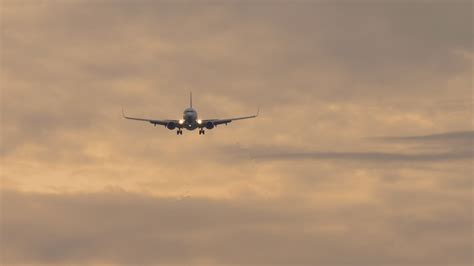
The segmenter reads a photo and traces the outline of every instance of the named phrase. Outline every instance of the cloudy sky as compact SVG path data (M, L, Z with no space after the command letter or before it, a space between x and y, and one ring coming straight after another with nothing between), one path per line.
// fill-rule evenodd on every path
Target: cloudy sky
M471 265L473 258L473 85L472 1L232 1L65 1L1 0L1 147L0 264L12 265L360 265ZM181 137L165 128L121 118L122 106L130 115L154 118L179 119L188 102L189 90L194 92L194 106L202 118L220 118L253 114L260 105L262 114L257 120L239 121L210 131L204 136L186 130Z

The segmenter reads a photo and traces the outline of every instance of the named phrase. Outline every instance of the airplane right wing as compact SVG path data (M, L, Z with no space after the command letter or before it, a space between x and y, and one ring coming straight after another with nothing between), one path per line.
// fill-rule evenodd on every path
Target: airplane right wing
M180 127L179 121L177 120L159 120L143 118L139 118L126 116L122 108L122 114L125 119L135 120L139 121L143 121L148 122L155 125L161 125L168 126L172 124L173 125L176 127Z

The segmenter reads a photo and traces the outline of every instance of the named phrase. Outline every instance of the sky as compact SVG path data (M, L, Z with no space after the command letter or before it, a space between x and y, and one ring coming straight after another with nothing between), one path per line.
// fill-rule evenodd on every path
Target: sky
M473 261L473 163L474 159L472 1L155 1L1 0L0 74L1 102L0 265L406 265L471 265ZM201 118L223 118L254 114L260 106L259 118L222 125L200 137L197 131L184 131L182 137L163 127L122 119L122 107L129 115L160 119L180 119L193 91L194 106Z

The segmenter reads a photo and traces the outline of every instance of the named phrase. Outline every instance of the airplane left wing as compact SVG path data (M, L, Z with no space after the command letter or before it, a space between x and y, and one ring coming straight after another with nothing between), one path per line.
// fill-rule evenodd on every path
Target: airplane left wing
M231 121L240 120L249 119L258 117L259 113L259 108L257 112L255 115L240 117L231 118L223 119L212 119L202 120L202 124L205 125L209 122L212 122L213 125L227 124L233 122Z
M155 125L162 125L166 126L172 123L177 126L179 125L179 121L177 120L159 120L143 118L139 118L126 116L122 108L122 114L125 119L135 120L148 122Z

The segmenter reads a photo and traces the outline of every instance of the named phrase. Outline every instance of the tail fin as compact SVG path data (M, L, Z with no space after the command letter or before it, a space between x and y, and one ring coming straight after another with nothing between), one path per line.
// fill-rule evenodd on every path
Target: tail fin
M190 107L192 108L193 107L192 100L192 92L190 92Z

